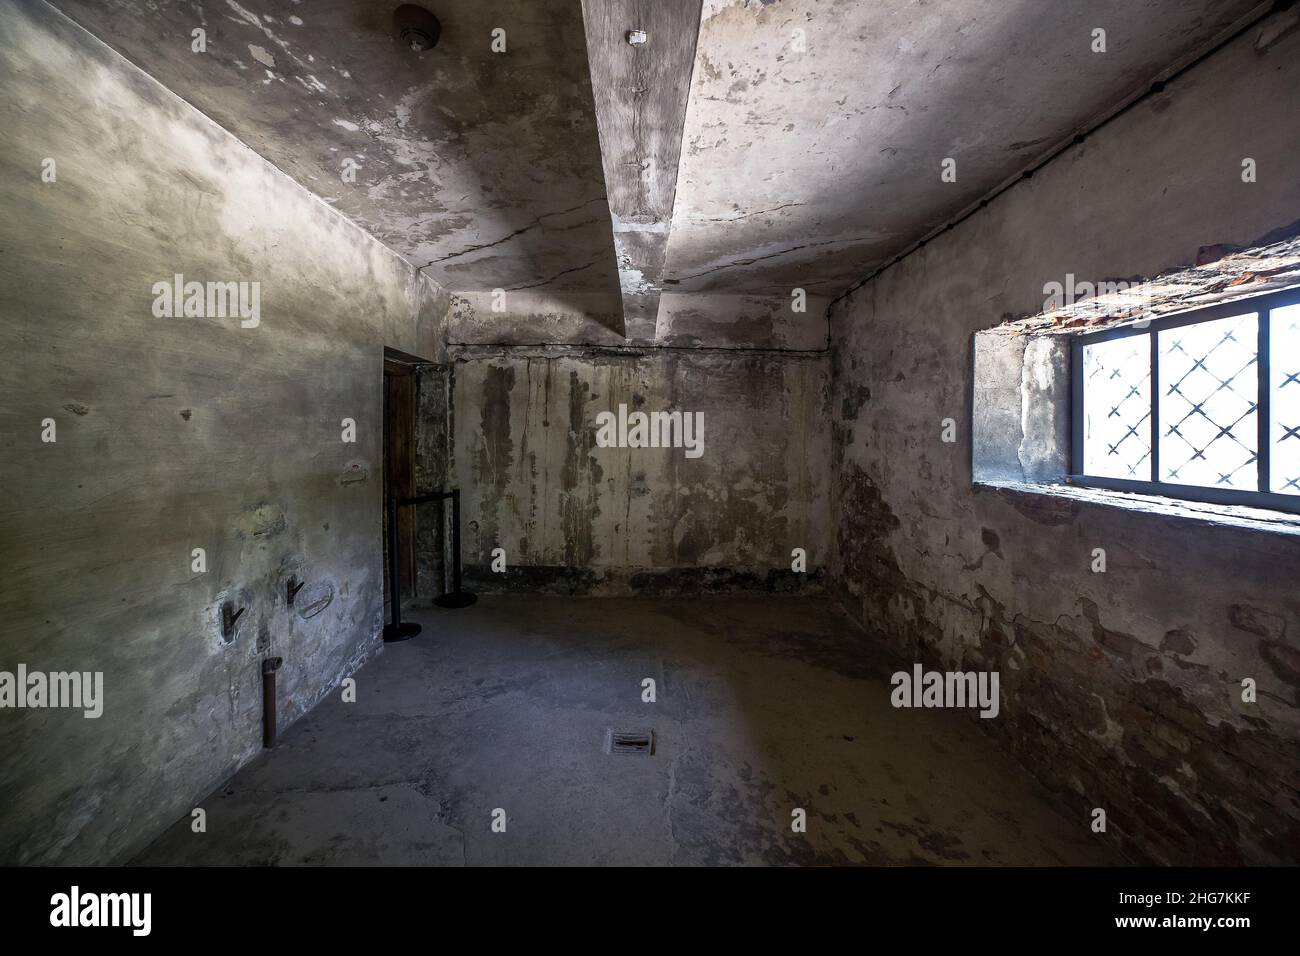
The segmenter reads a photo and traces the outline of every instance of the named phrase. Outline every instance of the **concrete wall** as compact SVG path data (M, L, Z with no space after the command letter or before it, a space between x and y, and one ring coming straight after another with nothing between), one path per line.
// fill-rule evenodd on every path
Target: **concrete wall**
M101 862L122 859L261 748L260 660L280 655L280 724L300 715L377 649L383 602L380 557L382 350L386 344L436 361L446 297L402 261L166 90L42 4L0 1L0 353L0 417L6 448L0 522L6 565L0 580L0 669L103 671L105 700L102 718L85 719L78 710L2 710L0 718L0 863ZM238 318L155 318L153 284L176 273L188 279L260 282L260 325L243 329ZM221 630L221 606L226 600L246 609L228 640ZM307 584L287 608L285 583L291 574ZM356 420L356 443L340 441L343 418ZM191 570L194 548L206 549L206 573ZM56 182L41 181L45 158L56 161ZM56 422L56 442L42 442L42 421Z
M1178 863L1295 862L1300 855L1300 708L1300 539L1291 525L1263 531L1176 513L1146 513L1089 500L973 487L970 442L973 332L1043 309L1043 284L1072 274L1091 280L1156 274L1195 261L1199 247L1222 243L1247 245L1300 219L1300 156L1295 149L1300 102L1300 35L1293 10L1227 47L851 295L832 310L835 550L832 572L836 595L853 617L907 659L946 669L998 670L1002 677L1002 715L980 723L1062 796L1061 807L1087 828L1094 807L1107 809L1110 840L1135 858ZM941 420L951 417L960 424L957 443L941 442ZM1258 703L1241 702L1243 677L1258 681ZM1091 573L1091 552L1107 550L1108 572ZM1244 157L1257 160L1258 182L1241 182Z
M500 300L491 292L461 292L453 293L448 335L451 342L468 345L523 345L558 344L576 346L666 346L676 348L736 348L790 351L824 351L827 347L826 312L830 297L804 294L797 308L791 294L755 296L706 293L629 293L629 302L641 314L653 299L657 305L655 321L648 323L634 316L631 325L625 325L618 297L503 291Z
M464 498L465 554L469 573L478 589L527 587L571 592L704 590L735 587L785 590L808 586L827 559L829 433L827 407L830 366L825 353L711 350L460 347L454 349L455 474ZM629 410L703 412L703 455L687 459L683 448L597 448L597 415L622 404ZM505 549L508 572L499 575L486 569L496 546ZM791 573L791 550L806 549L809 574Z
M793 590L819 587L829 552L829 360L825 297L759 296L657 293L657 320L640 331L622 326L618 301L570 300L510 291L498 299L487 293L453 293L448 321L452 369L453 465L456 484L463 490L466 575L476 590L536 589L569 593L656 593L734 589ZM598 448L596 415L623 405L630 411L704 413L706 450L700 458L686 458L681 448ZM792 549L806 550L807 572L792 572ZM507 571L490 571L492 550L505 549Z

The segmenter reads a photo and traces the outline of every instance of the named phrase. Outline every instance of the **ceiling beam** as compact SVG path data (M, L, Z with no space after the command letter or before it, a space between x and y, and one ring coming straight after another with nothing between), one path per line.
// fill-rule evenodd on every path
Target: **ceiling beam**
M671 223L685 119L701 13L702 0L582 0L596 115L623 303L625 337L636 342L654 341L665 254Z

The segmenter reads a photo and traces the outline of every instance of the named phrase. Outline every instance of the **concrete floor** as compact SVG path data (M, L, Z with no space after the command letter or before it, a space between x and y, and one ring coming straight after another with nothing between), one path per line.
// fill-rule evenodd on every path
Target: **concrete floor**
M1083 808L1071 815L993 746L964 712L893 709L887 683L871 676L859 638L818 600L760 597L572 600L554 597L488 596L471 609L413 611L426 630L414 640L392 647L357 674L358 700L345 705L337 693L283 734L278 748L253 762L204 801L209 831L194 835L186 816L133 861L140 864L677 864L1097 864L1121 862L1091 834ZM607 756L601 749L608 728L654 728L658 748L654 756ZM807 810L807 833L791 832L791 810ZM656 680L658 702L642 703L642 681ZM491 832L493 809L506 810L506 833Z

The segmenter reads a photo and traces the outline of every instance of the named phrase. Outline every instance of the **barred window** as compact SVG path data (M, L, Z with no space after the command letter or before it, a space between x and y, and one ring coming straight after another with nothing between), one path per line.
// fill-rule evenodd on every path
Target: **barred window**
M1078 484L1144 492L1191 500L1244 504L1300 512L1300 290L1284 292L1169 316L1146 324L1079 336L1072 341L1073 428L1071 481Z

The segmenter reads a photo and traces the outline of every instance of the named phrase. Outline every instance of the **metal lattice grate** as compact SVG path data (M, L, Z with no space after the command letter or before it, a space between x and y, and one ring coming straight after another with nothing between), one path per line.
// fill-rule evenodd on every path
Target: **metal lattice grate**
M1218 504L1239 505L1300 513L1300 291L1299 287L1231 302L1219 303L1077 336L1071 344L1071 464L1079 470L1069 480L1076 484Z
M1258 488L1258 317L1255 312L1166 330L1159 333L1160 427L1160 480L1181 484L1249 490Z
M1281 494L1300 495L1300 304L1276 309L1271 313L1270 344L1271 367L1270 424L1270 490Z
M1087 474L1121 479L1148 480L1150 476L1150 352L1148 336L1134 336L1085 346L1083 355L1085 418L1085 470Z

